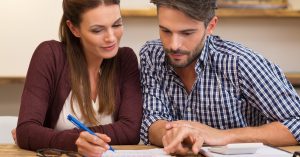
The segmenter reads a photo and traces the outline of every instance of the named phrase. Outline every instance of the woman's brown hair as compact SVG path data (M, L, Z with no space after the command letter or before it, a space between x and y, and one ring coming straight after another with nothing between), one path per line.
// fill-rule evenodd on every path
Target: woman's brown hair
M118 0L63 0L63 15L60 23L59 34L61 42L65 45L68 62L70 68L71 90L72 90L71 101L72 110L74 113L74 99L78 102L79 107L84 120L89 123L94 124L98 123L95 117L95 112L93 108L91 94L91 89L87 66L87 63L80 40L80 38L75 37L67 26L66 21L69 19L74 26L79 27L82 20L82 14L89 10L97 7L100 5L111 5L115 4L119 5L120 1ZM109 114L113 113L115 104L115 88L116 66L116 57L109 59L104 59L100 68L102 73L99 73L99 77L97 85L97 89L99 102L99 108L98 113Z

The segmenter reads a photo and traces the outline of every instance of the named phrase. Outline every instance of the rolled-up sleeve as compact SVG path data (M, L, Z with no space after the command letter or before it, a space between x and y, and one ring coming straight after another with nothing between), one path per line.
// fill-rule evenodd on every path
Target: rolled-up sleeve
M288 128L298 142L300 144L300 100L299 96L291 84L286 78L280 68L276 65L268 61L262 57L258 55L252 54L251 58L241 58L239 62L239 66L240 82L242 90L247 99L252 105L260 110L263 115L267 117L270 122L277 121L281 123Z

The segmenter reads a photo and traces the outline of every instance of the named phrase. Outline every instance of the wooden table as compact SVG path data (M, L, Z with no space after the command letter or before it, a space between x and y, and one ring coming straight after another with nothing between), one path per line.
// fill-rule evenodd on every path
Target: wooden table
M0 156L3 157L36 157L36 152L32 151L25 150L20 148L14 144L0 144ZM138 145L123 145L121 146L112 146L116 149L136 149L138 150L145 149L158 148L154 146ZM295 151L300 151L300 145L298 146L280 147L280 148L293 153Z

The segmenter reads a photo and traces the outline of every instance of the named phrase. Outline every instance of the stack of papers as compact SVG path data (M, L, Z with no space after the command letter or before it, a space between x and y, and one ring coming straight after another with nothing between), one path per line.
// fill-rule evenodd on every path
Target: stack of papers
M259 148L258 148L256 152L251 154L244 154L226 155L210 152L208 149L212 147L202 147L201 152L201 154L207 157L291 157L292 155L291 153L272 147L264 145ZM161 149L156 148L156 149L136 150L115 150L115 152L109 151L105 152L102 156L103 157L172 157L172 156L167 154Z
M252 154L246 154L226 155L215 153L214 153L210 151L209 150L210 147L203 147L201 151L201 154L205 155L207 157L290 157L293 155L290 153L285 151L272 147L264 145L262 147L258 148L256 152Z

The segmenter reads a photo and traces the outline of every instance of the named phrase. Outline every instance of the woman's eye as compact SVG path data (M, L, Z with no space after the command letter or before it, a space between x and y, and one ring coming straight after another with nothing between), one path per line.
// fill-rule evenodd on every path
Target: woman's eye
M94 29L96 30L91 30L91 32L95 33L99 33L103 30L99 29Z
M121 27L123 25L121 24L117 24L113 25L113 27Z

